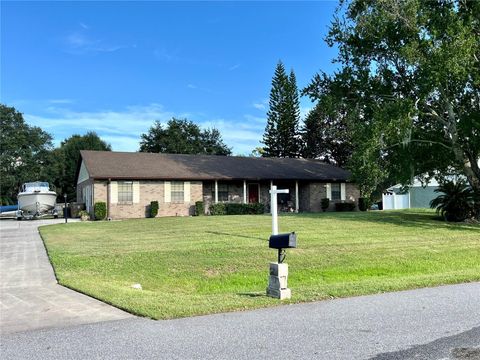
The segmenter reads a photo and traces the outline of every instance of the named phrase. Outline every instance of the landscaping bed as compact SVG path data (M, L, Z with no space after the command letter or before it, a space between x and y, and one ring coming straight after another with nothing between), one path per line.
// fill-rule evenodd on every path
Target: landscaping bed
M276 260L276 251L268 248L268 239L271 229L271 218L265 214L264 215L176 217L105 222L89 222L62 224L41 227L40 230L60 284L64 285L136 314L157 319L162 319L248 309L277 305L281 302L264 296L268 280L268 263ZM434 212L427 210L306 214L292 214L279 216L280 232L297 231L299 248L288 251L286 261L289 265L289 286L292 290L292 299L281 303L301 302L454 283L480 280L480 226L476 224L452 224L437 220ZM131 288L133 284L140 284L142 289Z

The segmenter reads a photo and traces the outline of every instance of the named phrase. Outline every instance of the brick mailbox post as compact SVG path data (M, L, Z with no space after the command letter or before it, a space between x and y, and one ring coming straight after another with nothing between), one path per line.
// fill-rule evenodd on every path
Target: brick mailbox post
M272 230L272 234L269 240L269 247L278 250L278 262L271 262L269 272L269 282L266 290L267 296L277 298L281 300L291 298L291 291L288 287L288 264L283 263L285 256L285 249L290 248L296 248L297 237L295 233L278 234L277 194L282 193L289 193L288 189L277 190L277 187L272 185L270 192L271 196Z

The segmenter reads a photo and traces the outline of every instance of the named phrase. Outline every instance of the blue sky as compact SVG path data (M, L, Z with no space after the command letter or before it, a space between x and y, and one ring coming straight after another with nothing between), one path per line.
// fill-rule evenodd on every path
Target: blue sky
M336 53L323 42L337 2L43 2L1 2L1 103L18 108L29 124L38 125L53 135L56 144L72 134L94 130L117 151L137 151L141 132L146 132L156 119L166 123L172 116L185 117L205 127L217 127L235 154L248 154L260 143L265 126L271 80L277 62L282 59L287 69L294 68L300 88L308 84L314 74L320 70L331 72L334 67L331 62ZM306 97L302 102L302 113L306 113L312 105Z

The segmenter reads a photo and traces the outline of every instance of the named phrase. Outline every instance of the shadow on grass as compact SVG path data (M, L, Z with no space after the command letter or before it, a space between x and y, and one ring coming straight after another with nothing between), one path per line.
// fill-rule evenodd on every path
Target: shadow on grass
M229 236L237 238L239 237L242 238L251 239L255 240L268 241L268 239L260 238L262 237L249 236L241 234L233 233L218 232L212 231L207 231L205 232L209 234L218 235Z
M251 292L249 293L237 293L237 295L247 297L267 297L266 293L255 292Z
M389 210L385 211L357 212L344 212L340 213L336 212L315 214L303 214L304 216L328 219L332 219L340 221L349 221L368 222L379 225L386 224L401 226L429 229L442 229L456 231L471 231L480 232L480 225L476 224L460 223L455 223L447 222L433 212L429 212L420 210L394 211Z

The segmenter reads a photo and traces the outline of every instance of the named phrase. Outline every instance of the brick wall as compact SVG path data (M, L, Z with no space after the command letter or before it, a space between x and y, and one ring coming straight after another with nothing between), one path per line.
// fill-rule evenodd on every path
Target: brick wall
M157 216L186 216L193 215L195 202L202 200L202 184L199 180L190 182L190 201L177 203L173 202L165 203L164 186L164 181L139 181L139 203L123 203L110 204L109 215L112 219L133 218L145 218L148 214L148 209L151 201L159 201L159 211ZM94 191L95 202L102 201L107 202L107 181L96 181Z
M346 186L346 200L349 201L354 201L357 205L358 207L358 199L360 196L360 191L357 185L352 183L347 183Z
M304 211L314 212L318 212L322 211L321 206L321 199L327 197L325 183L320 183L314 182L306 185L307 191L306 191L308 199L307 204L308 208ZM358 200L360 193L357 185L352 183L346 183L345 188L345 202L354 202L358 207ZM329 207L326 211L335 211L335 202L342 202L341 200L333 201L331 199Z
M309 201L308 207L305 211L314 212L322 212L321 205L321 199L326 197L326 186L325 188L326 183L319 183L315 182L308 185ZM332 201L328 210L332 210L334 209Z
M204 201L206 213L213 200L214 182L190 181L190 201L177 203L171 202L165 204L164 181L139 181L139 202L126 204L110 204L109 216L113 219L130 218L143 218L147 216L147 212L151 201L159 201L159 212L157 216L185 216L194 215L196 201ZM325 183L317 182L310 183L299 182L299 211L316 212L321 212L321 199L326 197ZM229 202L243 203L243 181L229 182ZM107 202L107 181L94 181L94 202L102 201ZM260 202L264 204L266 212L270 212L270 181L261 181L260 186ZM359 190L355 184L347 183L345 187L346 193L346 201L358 202ZM273 182L280 188L288 188L290 192L290 201L295 207L295 182ZM82 187L93 182L89 180L77 185L77 201L82 201L81 195ZM334 211L334 204L332 200L328 211Z

